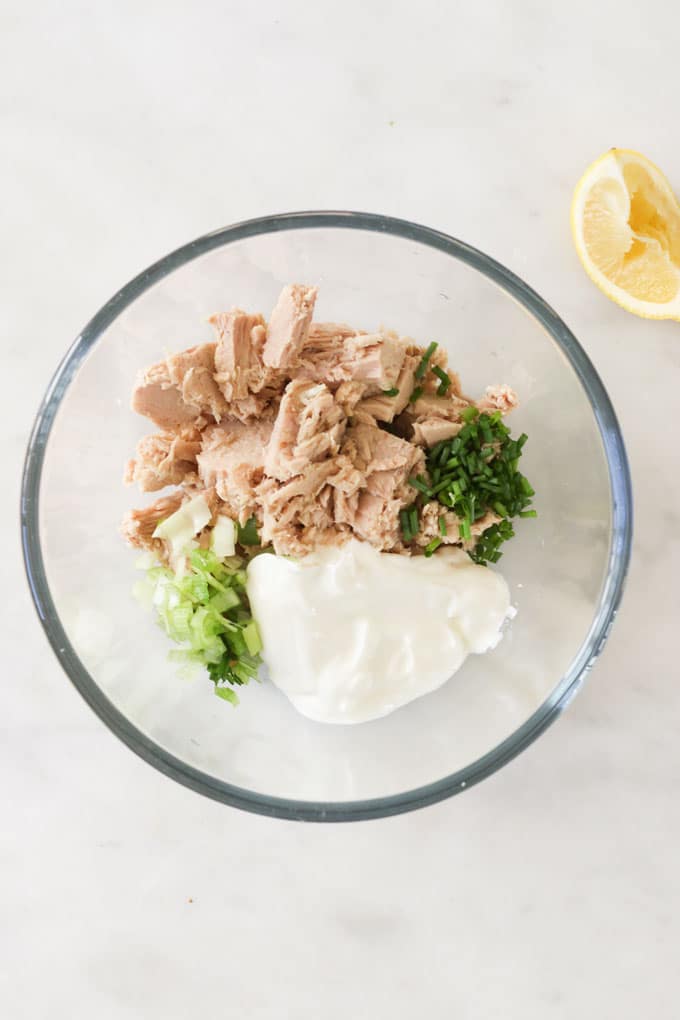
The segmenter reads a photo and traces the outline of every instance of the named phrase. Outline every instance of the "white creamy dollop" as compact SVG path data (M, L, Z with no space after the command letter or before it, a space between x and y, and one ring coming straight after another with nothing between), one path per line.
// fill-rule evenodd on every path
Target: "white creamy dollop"
M264 553L249 564L247 591L263 642L263 656L272 680L302 714L319 722L356 723L378 718L439 687L459 669L469 652L484 653L500 641L504 621L513 614L506 580L492 569L476 565L459 549L443 549L430 558L381 553L368 544L354 539L341 546L321 549L298 561Z

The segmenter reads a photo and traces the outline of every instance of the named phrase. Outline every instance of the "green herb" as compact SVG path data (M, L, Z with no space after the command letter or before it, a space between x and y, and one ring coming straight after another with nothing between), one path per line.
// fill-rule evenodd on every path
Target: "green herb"
M444 515L441 515L438 520L439 529L440 533L443 537L447 537L447 530L446 519Z
M169 567L155 566L148 570L146 582L161 627L180 647L170 653L170 658L186 667L199 666L205 668L214 684L216 695L234 704L238 704L238 697L232 687L246 684L257 676L260 661L261 641L256 623L251 616L245 587L246 577L242 564L232 558L224 563L210 550L197 549L192 551L186 571L180 578Z
M480 535L473 550L468 553L475 562L483 565L487 562L497 562L502 555L498 548L506 541L514 537L515 533L509 521L505 520L491 526Z
M411 533L408 510L402 509L399 513L401 531L404 543L407 543L411 541L413 536Z
M419 529L419 512L416 505L412 504L410 507L404 508L399 512L399 517L403 543L408 543L412 541L418 533Z
M423 395L424 389L421 385L417 387L415 387L409 399L410 404L415 404L418 399Z
M434 365L432 369L433 373L441 380L437 392L437 396L445 396L451 384L451 379L444 369L437 365Z
M431 490L425 479L422 475L420 475L409 478L409 484L420 491L424 495L428 498L431 494Z
M257 522L255 517L250 517L244 526L238 525L238 542L244 546L255 546L260 544L260 540L257 531Z
M424 549L424 555L427 557L431 557L436 550L442 543L442 539L440 537L436 537L426 545Z
M434 479L434 472L438 471L437 480L430 485L430 495L457 515L459 538L464 542L472 542L472 526L491 510L503 519L484 531L477 539L470 555L478 563L497 562L501 555L500 546L515 534L509 521L515 517L536 517L536 510L528 509L535 493L528 480L519 470L518 466L527 438L525 434L514 440L498 412L481 414L476 407L471 406L462 411L463 426L456 437L436 444L425 454L429 477ZM442 527L445 517L440 517L440 532Z
M427 370L428 363L438 346L437 342L433 341L429 345L422 357L420 362L417 367L414 374L417 380L422 380Z
M396 387L392 387L382 391L383 395L390 397L398 396L400 390Z

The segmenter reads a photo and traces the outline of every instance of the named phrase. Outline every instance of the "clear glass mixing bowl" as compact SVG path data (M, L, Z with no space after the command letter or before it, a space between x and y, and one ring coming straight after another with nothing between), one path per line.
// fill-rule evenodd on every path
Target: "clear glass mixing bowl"
M325 212L281 215L243 223L210 234L165 257L120 290L92 319L61 363L40 408L27 453L22 500L23 543L29 580L40 619L63 669L92 708L128 746L160 770L197 791L234 806L270 815L307 820L352 820L407 811L457 793L498 769L539 735L570 700L603 646L620 599L630 551L632 514L630 480L623 442L611 403L586 354L552 308L512 273L470 246L422 226L369 214ZM268 313L282 285L295 280L319 285L318 319L346 321L369 330L384 324L425 343L434 338L445 345L467 392L478 393L488 383L507 382L519 392L522 406L512 415L512 429L529 433L523 468L537 490L538 520L522 521L499 566L508 581L518 613L501 644L489 655L472 657L446 686L379 721L351 727L318 725L300 716L269 682L245 688L237 710L215 697L210 682L179 679L167 661L168 641L131 596L135 556L123 544L117 527L124 510L145 500L121 484L122 466L149 425L128 410L136 370L172 351L211 338L208 315L235 305Z

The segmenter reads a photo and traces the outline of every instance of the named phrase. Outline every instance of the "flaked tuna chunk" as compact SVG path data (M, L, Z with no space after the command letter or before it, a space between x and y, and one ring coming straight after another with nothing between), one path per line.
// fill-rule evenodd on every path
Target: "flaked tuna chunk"
M388 332L352 336L346 340L344 346L345 363L351 372L351 378L366 383L377 390L389 389L396 385L406 354L406 344L395 334Z
M460 382L457 375L446 368L446 353L437 349L432 361L439 355L437 363L446 370L451 380L450 387L445 395L439 396L436 390L440 380L426 379L425 392L404 411L409 427L406 433L413 443L429 447L440 441L455 436L464 424L461 413L474 402L461 393Z
M392 332L369 333L338 334L335 339L325 338L323 343L309 344L303 350L298 368L294 372L299 377L332 385L352 380L364 383L367 393L378 393L395 385L403 364L408 345Z
M201 416L201 409L197 406L185 404L179 389L172 384L165 361L152 366L140 374L133 393L131 404L133 410L150 419L157 425L164 429L175 429L196 424Z
M338 523L335 513L335 502L357 493L365 479L347 456L339 455L333 458L309 465L303 473L282 484L271 478L265 478L258 491L262 512L262 525L261 536L263 543L271 542L278 555L304 555L317 545L342 541L351 534L349 528Z
M347 525L360 537L382 550L398 548L401 543L399 511L412 503L416 492L407 481L412 475L425 472L425 465L423 451L412 444L373 425L361 423L348 429L342 451L363 478L363 484L359 490L347 494L337 493L335 501L335 514L337 523Z
M263 364L262 355L266 333L266 325L261 315L250 315L238 308L227 312L214 315L209 320L217 332L218 340L215 355L215 378L227 402L241 401L251 393L258 393L266 387L275 385L274 373Z
M137 443L135 459L128 462L125 474L126 484L137 483L142 491L156 491L170 485L179 485L196 471L196 458L201 446L201 433L193 427L185 427L177 432L165 431L144 437Z
M169 356L166 361L171 381L179 388L185 403L199 407L203 413L209 414L218 421L229 412L226 403L214 378L216 342L209 342Z
M423 460L423 452L410 443L380 428L366 424L360 424L348 429L342 452L350 457L355 467L363 472L367 477L374 472L397 470L400 478L407 477L408 473L415 464Z
M341 347L346 338L362 335L364 331L358 330L345 323L323 322L311 322L302 350L302 356L316 356L322 353Z
M294 370L296 376L319 382L333 382L332 376L337 373L337 368L343 356L345 340L361 334L352 327L343 323L323 322L319 323L311 322L307 337L299 353L297 365Z
M299 353L306 340L314 309L318 289L298 284L293 284L284 287L270 317L263 350L263 361L266 366L277 369L285 369L295 364Z
M364 398L357 406L358 410L367 414L379 421L390 423L407 407L415 386L415 372L420 360L420 355L405 354L399 374L392 388L397 390L396 394L388 395L383 392Z
M473 522L470 528L471 539L467 541L461 540L459 529L460 520L454 512L446 509L443 505L437 502L429 502L422 507L420 514L420 530L414 541L420 547L425 547L433 538L440 538L444 544L453 544L460 545L466 550L474 548L478 537L491 526L501 520L500 516L492 511L487 511L484 516ZM442 536L439 521L443 515L447 535Z
M181 490L170 495L160 498L146 508L131 510L126 513L121 524L121 532L126 541L133 547L153 552L162 556L165 552L165 545L164 540L152 537L159 522L178 510L184 499L184 494Z
M226 505L229 514L244 523L257 509L256 488L262 480L264 471L264 451L271 435L272 425L271 421L260 421L245 425L238 421L231 420L205 428L203 433L201 450L197 457L199 478L206 488L214 487L218 496Z
M427 447L431 447L442 441L455 437L464 425L462 421L457 422L435 417L426 417L412 422L412 434L411 441L416 444Z
M149 418L163 429L177 429L188 424L200 427L212 418L218 421L227 413L227 405L213 377L216 343L207 343L170 356L163 361L152 366L143 372L133 393L132 406L135 411Z
M351 380L341 383L335 391L335 398L336 402L341 408L346 417L351 417L355 412L358 405L366 391L366 384Z
M303 555L316 545L338 540L341 530L334 519L333 510L334 482L349 490L361 483L361 476L357 475L348 459L341 456L308 465L303 473L282 484L271 478L265 478L258 491L262 514L261 540L263 544L272 543L278 555Z
M414 420L430 417L441 418L450 421L460 421L462 412L473 403L465 397L454 395L439 396L435 393L426 392L410 405L408 411Z
M498 410L503 414L507 414L518 406L519 401L517 395L513 389L507 385L495 385L486 387L485 395L475 402L480 411L492 413Z
M285 480L301 473L308 465L335 455L339 450L347 422L346 416L334 396L324 384L316 384L300 379L289 382L282 398L265 458L265 474L279 480Z

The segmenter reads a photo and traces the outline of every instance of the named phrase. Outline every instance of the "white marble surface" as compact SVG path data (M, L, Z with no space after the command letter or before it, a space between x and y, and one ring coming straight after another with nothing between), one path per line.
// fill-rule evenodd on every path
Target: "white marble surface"
M676 442L680 359L680 325L637 321L607 302L586 279L571 248L567 215L571 189L586 164L612 143L639 148L656 160L680 188L677 128L679 8L654 0L629 11L614 3L517 4L296 3L21 3L6 0L0 11L2 318L4 489L0 519L7 537L2 624L0 906L0 1015L8 1020L227 1017L252 1018L451 1018L458 1020L678 1017L679 673L677 659L680 485ZM636 488L637 533L627 595L606 652L566 716L513 764L464 796L414 814L374 823L319 828L249 816L200 798L159 775L111 736L61 675L37 624L23 579L17 540L18 473L33 411L56 363L85 320L132 274L185 240L240 218L303 207L352 207L410 217L473 242L513 268L552 302L580 338L605 380L624 426Z

